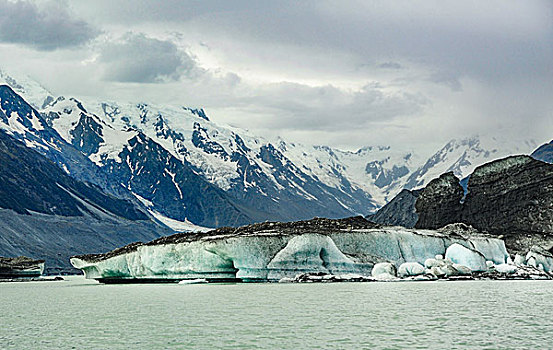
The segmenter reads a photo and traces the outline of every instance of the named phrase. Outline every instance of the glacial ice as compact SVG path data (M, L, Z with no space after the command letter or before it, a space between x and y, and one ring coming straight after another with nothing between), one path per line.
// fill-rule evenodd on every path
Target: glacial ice
M443 256L440 255L435 258L430 258L425 261L426 273L431 274L437 277L443 277L471 275L472 271L469 267L452 262L450 259L443 259Z
M447 248L446 252L445 257L455 263L465 266L469 268L473 271L487 271L486 257L479 251L470 249L458 243L455 243Z
M424 265L427 269L431 269L432 267L437 265L438 261L437 259L433 258L429 258L425 260Z
M513 265L507 264L500 264L495 266L495 270L500 273L507 274L512 274L516 272L517 271L517 267Z
M398 275L401 277L417 276L425 273L425 268L421 264L414 262L408 262L401 264L398 270Z
M523 255L516 253L514 261L515 265L526 265L526 259Z
M285 248L278 252L267 266L269 270L267 277L270 280L276 280L285 277L292 277L299 273L312 272L323 272L333 274L369 272L372 266L367 264L366 265L355 262L342 253L330 237L318 234L306 234L293 237L288 243Z
M553 255L547 251L544 250L537 247L532 247L526 256L527 265L538 267L542 266L544 272L553 272Z
M181 280L178 284L184 285L191 284L198 284L207 283L207 280L205 279L187 279L185 280Z
M470 246L466 246L481 253L485 258L487 260L491 261L495 264L499 264L506 263L510 257L506 250L505 243L502 239L479 239L477 240L470 240Z
M175 243L142 244L134 248L102 256L90 256L72 257L71 262L75 267L83 270L87 278L98 279L199 279L204 278L209 280L238 279L245 281L276 281L286 278L292 278L299 274L316 272L336 275L355 274L370 276L374 265L383 262L390 262L397 268L406 262L424 264L426 259L445 254L447 246L450 256L455 249L453 261L480 271L482 266L468 258L475 254L482 258L485 271L485 259L500 260L508 255L501 240L489 238L454 239L431 230L412 230L396 227L369 229L337 230L327 234L313 233L284 234L274 231L266 231L243 234L224 234L217 236L204 236L194 240ZM474 251L465 247L476 247ZM477 254L479 248L484 250Z
M387 262L381 262L383 263L378 263L374 265L372 270L371 272L371 276L379 280L388 280L395 279L397 274L397 271L396 266L391 263Z

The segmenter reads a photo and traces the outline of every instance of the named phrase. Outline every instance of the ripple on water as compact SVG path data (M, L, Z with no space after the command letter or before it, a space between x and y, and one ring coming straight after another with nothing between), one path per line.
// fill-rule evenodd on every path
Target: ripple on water
M0 285L0 345L7 349L165 349L200 348L243 349L277 348L292 349L316 348L323 349L373 348L396 349L539 348L550 347L548 335L553 334L553 317L549 311L553 306L553 281L491 281L403 283L277 284L163 285L101 285L78 277L63 282L9 283Z

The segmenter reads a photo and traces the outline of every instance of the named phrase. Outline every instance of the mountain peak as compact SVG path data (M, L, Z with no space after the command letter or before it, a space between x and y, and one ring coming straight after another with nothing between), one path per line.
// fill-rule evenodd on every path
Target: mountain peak
M189 112L194 115L198 117L207 121L210 121L205 112L203 108L195 109L183 106L182 109Z
M51 92L35 80L25 74L20 74L8 73L4 70L0 69L0 84L4 84L10 87L18 94L22 96L27 102L37 109L43 108L47 104L53 99Z

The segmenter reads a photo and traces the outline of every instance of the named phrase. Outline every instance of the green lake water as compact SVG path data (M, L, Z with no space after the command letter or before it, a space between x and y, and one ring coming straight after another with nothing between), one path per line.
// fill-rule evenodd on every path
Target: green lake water
M553 349L553 281L487 281L307 284L216 284L190 285L156 284L134 285L104 285L78 277L70 277L64 282L0 283L0 349L286 349Z

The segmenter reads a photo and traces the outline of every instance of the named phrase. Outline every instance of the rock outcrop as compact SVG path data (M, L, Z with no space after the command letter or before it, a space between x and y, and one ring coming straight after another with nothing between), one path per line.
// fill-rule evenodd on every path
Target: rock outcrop
M451 171L442 175L438 178L431 181L421 193L416 201L415 207L418 215L418 220L415 227L420 228L426 228L435 229L440 228L448 224L459 222L462 207L461 202L464 196L464 192L459 180Z
M525 156L512 156L485 164L477 168L471 176L468 185L468 191L465 198L458 179L450 172L433 181L424 189L416 203L416 208L419 218L415 227L420 228L437 228L451 223L460 222L470 225L480 231L486 231L496 235L503 235L508 247L514 251L527 252L531 246L536 245L549 248L553 243L553 165Z
M477 168L469 180L468 191L463 207L461 221L469 224L478 229L498 233L515 233L519 232L540 234L553 232L553 165L536 160L526 156L515 156L492 162Z

